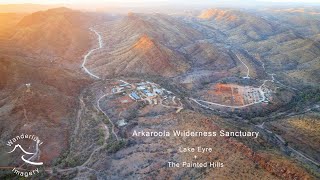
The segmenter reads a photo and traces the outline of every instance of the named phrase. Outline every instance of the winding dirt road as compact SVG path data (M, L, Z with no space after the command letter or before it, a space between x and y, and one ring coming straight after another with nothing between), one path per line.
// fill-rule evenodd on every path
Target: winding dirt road
M250 77L250 70L248 66L242 61L240 56L236 53L235 54L236 56L239 61L246 67L247 71L245 78L244 76L243 78L249 79Z
M81 66L87 74L88 74L92 77L98 79L100 79L100 77L94 74L87 69L85 65L86 65L88 58L93 52L97 50L102 48L103 44L102 42L102 38L100 34L95 30L92 28L90 28L90 31L94 32L98 37L98 41L99 47L97 48L91 49L84 57L83 62Z
M111 120L107 114L107 113L104 112L100 106L100 101L105 97L109 95L110 94L106 94L102 96L97 100L97 108L107 117L109 121L112 126L112 132L114 136L115 136L117 141L119 140L119 139L117 135L114 131L115 124L114 126L114 124Z

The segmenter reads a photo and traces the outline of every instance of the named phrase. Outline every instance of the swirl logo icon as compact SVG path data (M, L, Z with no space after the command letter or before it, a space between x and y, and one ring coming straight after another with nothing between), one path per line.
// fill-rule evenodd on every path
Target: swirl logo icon
M43 143L39 138L38 136L25 134L21 134L20 136L17 136L8 141L7 144L8 146L13 147L11 151L7 152L12 155L14 152L22 154L21 159L24 163L18 167L13 168L13 173L24 177L29 177L40 172L38 168L31 170L24 169L21 167L25 166L29 169L33 166L39 166L43 165L43 162L39 162L41 151L40 152L40 147ZM24 149L22 144L26 144L24 143L17 143L23 140L31 140L35 142L35 145L29 145L32 146L27 149L34 149L33 151Z
M17 149L15 148L20 148L21 151L25 153L25 155L22 155L21 158L23 161L29 164L34 165L43 165L43 162L32 162L31 160L35 158L36 157L38 157L39 153L39 145L40 141L41 140L37 139L36 148L36 152L32 153L28 152L22 148L20 144L15 145L14 149L11 151L7 153L11 153L15 151ZM26 155L33 155L29 158L27 159L26 160L24 156Z

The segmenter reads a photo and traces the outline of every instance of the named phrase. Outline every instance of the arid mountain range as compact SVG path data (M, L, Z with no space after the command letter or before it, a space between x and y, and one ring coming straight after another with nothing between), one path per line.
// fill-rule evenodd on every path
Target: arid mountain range
M83 12L62 7L30 13L0 13L0 132L1 136L0 153L0 179L19 179L7 167L21 166L21 162L17 155L6 154L12 149L6 146L7 140L22 133L37 134L44 143L38 160L44 162L41 173L34 178L59 179L266 179L319 179L320 145L319 133L320 109L320 11L316 9L267 9L245 10L221 8L204 9L200 12L171 14L130 12L125 15L110 15L106 13ZM160 132L173 130L204 131L256 131L260 133L257 139L241 137L133 137L133 131L155 131ZM225 168L168 168L168 162L210 161L225 162ZM209 153L180 153L178 147L199 147L212 147L213 151ZM32 149L35 145L26 143L27 148ZM31 168L22 164L25 169Z

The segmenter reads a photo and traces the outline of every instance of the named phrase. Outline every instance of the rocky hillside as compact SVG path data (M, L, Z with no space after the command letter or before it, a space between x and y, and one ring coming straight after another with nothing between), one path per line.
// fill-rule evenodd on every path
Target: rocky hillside
M134 74L146 74L155 75L170 76L174 76L187 70L189 65L186 63L186 59L182 55L175 51L170 49L163 45L159 43L154 39L147 35L139 36L131 42L127 42L127 44L122 47L110 52L107 51L103 52L98 52L91 58L94 64L89 66L95 73L100 74L104 76L109 76Z
M90 35L88 29L91 24L94 24L94 19L91 15L65 8L57 8L44 11L36 12L26 16L18 23L14 29L14 33L11 37L11 42L20 47L25 51L52 57L65 58L73 62L75 56L80 56L88 49L90 42Z
M25 14L9 13L0 13L0 40L3 40L9 38L11 36L12 30L17 23L23 18Z
M2 25L11 31L10 36L4 36L0 41L0 115L3 125L0 129L1 133L1 140L4 141L23 132L40 136L42 141L46 142L46 148L42 150L43 155L41 160L49 164L62 153L68 145L68 140L73 128L72 125L78 104L78 96L82 88L91 82L81 71L80 73L80 66L83 54L90 48L91 40L91 35L88 28L90 21L94 22L96 20L94 16L64 8L59 8L34 13L29 15L19 15L13 14L1 15L1 18L5 20ZM9 152L3 146L2 151ZM25 85L30 84L30 89ZM6 159L4 163L11 159Z
M228 9L210 9L202 12L198 17L201 20L206 24L213 27L217 29L221 29L223 32L228 34L229 38L236 40L236 39L241 42L243 41L258 40L263 38L274 33L275 29L274 25L270 22L260 17L250 13L246 12ZM243 36L240 40L238 36Z
M133 37L144 34L148 35L155 39L162 44L177 48L192 42L197 39L201 39L204 38L203 34L195 29L180 21L175 18L166 15L158 14L146 14L130 13L122 19L114 22L107 26L111 26L107 33L106 31L106 36L112 37L111 42L116 45Z

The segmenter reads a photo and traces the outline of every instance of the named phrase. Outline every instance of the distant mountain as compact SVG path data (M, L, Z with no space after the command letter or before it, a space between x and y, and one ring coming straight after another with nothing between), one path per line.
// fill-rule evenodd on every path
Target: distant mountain
M203 34L199 31L185 23L167 15L159 14L146 14L130 13L122 19L115 22L112 28L121 30L121 32L108 32L110 33L114 33L114 35L121 33L121 36L117 36L116 42L129 38L138 34L147 34L154 38L161 43L173 47L180 47L183 45L190 43L195 40L204 38Z
M5 39L9 38L12 32L12 30L21 19L23 18L25 14L9 13L0 13L0 39Z
M319 74L320 62L319 64L320 48L320 43L315 36L310 38L305 38L300 34L291 30L284 32L271 36L264 40L257 42L249 42L244 46L249 49L249 51L253 53L257 53L261 55L270 68L275 69L279 72L284 72L283 76L286 76L297 83L303 82L308 84L312 84L317 85L320 81Z
M234 15L231 10L212 9L208 9L210 10L205 10L201 12L201 13L198 17L202 19L215 19L220 21L224 20L231 21L236 21L238 18L235 13Z
M60 7L64 5L60 4L45 5L37 4L33 4L28 3L24 4L0 4L0 13L30 13L38 11L50 9Z
M292 8L293 9L274 9L276 10L269 9L263 12L267 14L267 16L272 17L272 21L291 30L294 29L294 31L306 37L312 36L320 33L320 10L315 8L300 8L296 9Z
M77 56L81 56L89 47L91 37L88 28L95 23L95 19L92 15L77 11L65 8L57 8L45 11L41 11L25 16L17 25L11 38L12 42L28 51L52 57L61 57L69 59L73 59Z
M138 74L148 74L153 75L174 76L180 73L184 72L188 69L188 65L185 58L179 53L168 48L149 36L145 34L139 36L132 41L128 42L120 48L110 52L97 52L92 58L91 62L94 62L94 64L90 66L96 73L103 75L115 75Z
M105 49L100 50L92 55L90 62L93 63L91 66L97 74L104 72L103 75L110 75L111 72L113 75L129 73L144 73L167 76L172 76L186 71L189 67L188 60L177 50L181 47L192 43L199 39L204 39L205 37L201 32L194 28L175 18L169 16L157 14L148 14L144 15L140 14L129 13L128 16L116 21L103 25L97 27L103 37L103 41L107 42Z
M212 27L220 30L228 34L229 38L235 41L237 40L241 42L245 41L256 40L261 39L274 33L275 29L272 23L258 16L245 12L235 10L227 9L209 9L203 11L198 17L203 23Z
M227 48L218 44L225 38L224 34L217 29L194 22L189 23L183 19L160 14L143 14L129 13L127 16L121 19L102 25L96 27L102 36L105 46L101 49L93 53L89 58L88 67L101 76L113 76L129 74L145 74L166 76L171 77L183 74L192 69L215 70L228 70L237 66L231 53Z

